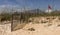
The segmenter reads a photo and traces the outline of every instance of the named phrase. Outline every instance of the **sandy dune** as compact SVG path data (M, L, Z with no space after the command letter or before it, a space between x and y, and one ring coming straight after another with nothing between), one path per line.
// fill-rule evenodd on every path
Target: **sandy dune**
M40 19L35 18L34 21L35 22L29 22L31 23L27 24L26 25L24 28L14 31L11 32L11 22L10 24L0 25L0 35L60 35L60 28L59 23L60 25L60 21L57 16L55 19L52 19L46 20L46 18L38 18ZM34 28L36 30L34 31L27 30L30 28ZM50 22L42 23L41 24L41 20L45 21L49 21ZM39 23L38 21L39 19ZM51 24L51 25L50 26L50 24Z

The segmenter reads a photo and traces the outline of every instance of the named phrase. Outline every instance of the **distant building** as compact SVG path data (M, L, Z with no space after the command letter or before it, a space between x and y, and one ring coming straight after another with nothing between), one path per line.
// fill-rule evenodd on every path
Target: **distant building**
M49 13L52 12L52 8L49 4L48 7L48 8L45 12Z
M52 12L52 10L50 9L48 10L44 11L48 13Z

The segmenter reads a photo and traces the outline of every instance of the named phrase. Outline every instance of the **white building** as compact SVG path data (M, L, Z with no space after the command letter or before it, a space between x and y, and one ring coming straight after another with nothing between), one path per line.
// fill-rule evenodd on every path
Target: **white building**
M50 9L45 11L47 13L49 13L53 11Z

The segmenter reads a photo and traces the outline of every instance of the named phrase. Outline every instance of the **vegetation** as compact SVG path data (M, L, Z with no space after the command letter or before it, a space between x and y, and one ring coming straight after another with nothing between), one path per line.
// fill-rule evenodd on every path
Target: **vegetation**
M1 21L8 21L6 20L10 21L11 19L11 15L7 13L3 13L5 14L0 14L1 18L0 16Z
M59 23L58 28L60 25Z
M35 31L35 29L34 28L30 28L27 30L31 31Z
M51 26L53 24L48 24L48 26Z
M41 21L41 23L47 23L49 21Z
M45 13L45 12L39 10L39 9L36 10L36 9L31 12L29 11L27 12L26 10L25 12L15 12L13 13L13 18L14 20L19 20L24 22L28 22L28 20L30 17L39 17L39 16L60 16L60 12L57 11L51 12L51 13ZM12 14L9 14L9 13L3 13L3 14L0 14L1 17L0 17L1 18L1 21L11 20L12 17ZM36 13L35 11L37 11ZM49 18L46 18L49 19ZM33 12L33 13L32 13ZM54 19L54 18L53 18Z

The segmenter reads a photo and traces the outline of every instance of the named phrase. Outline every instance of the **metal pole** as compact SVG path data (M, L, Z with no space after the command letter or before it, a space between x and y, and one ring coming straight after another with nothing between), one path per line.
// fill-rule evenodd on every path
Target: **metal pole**
M11 31L13 31L13 15L12 13L12 17L11 26Z

